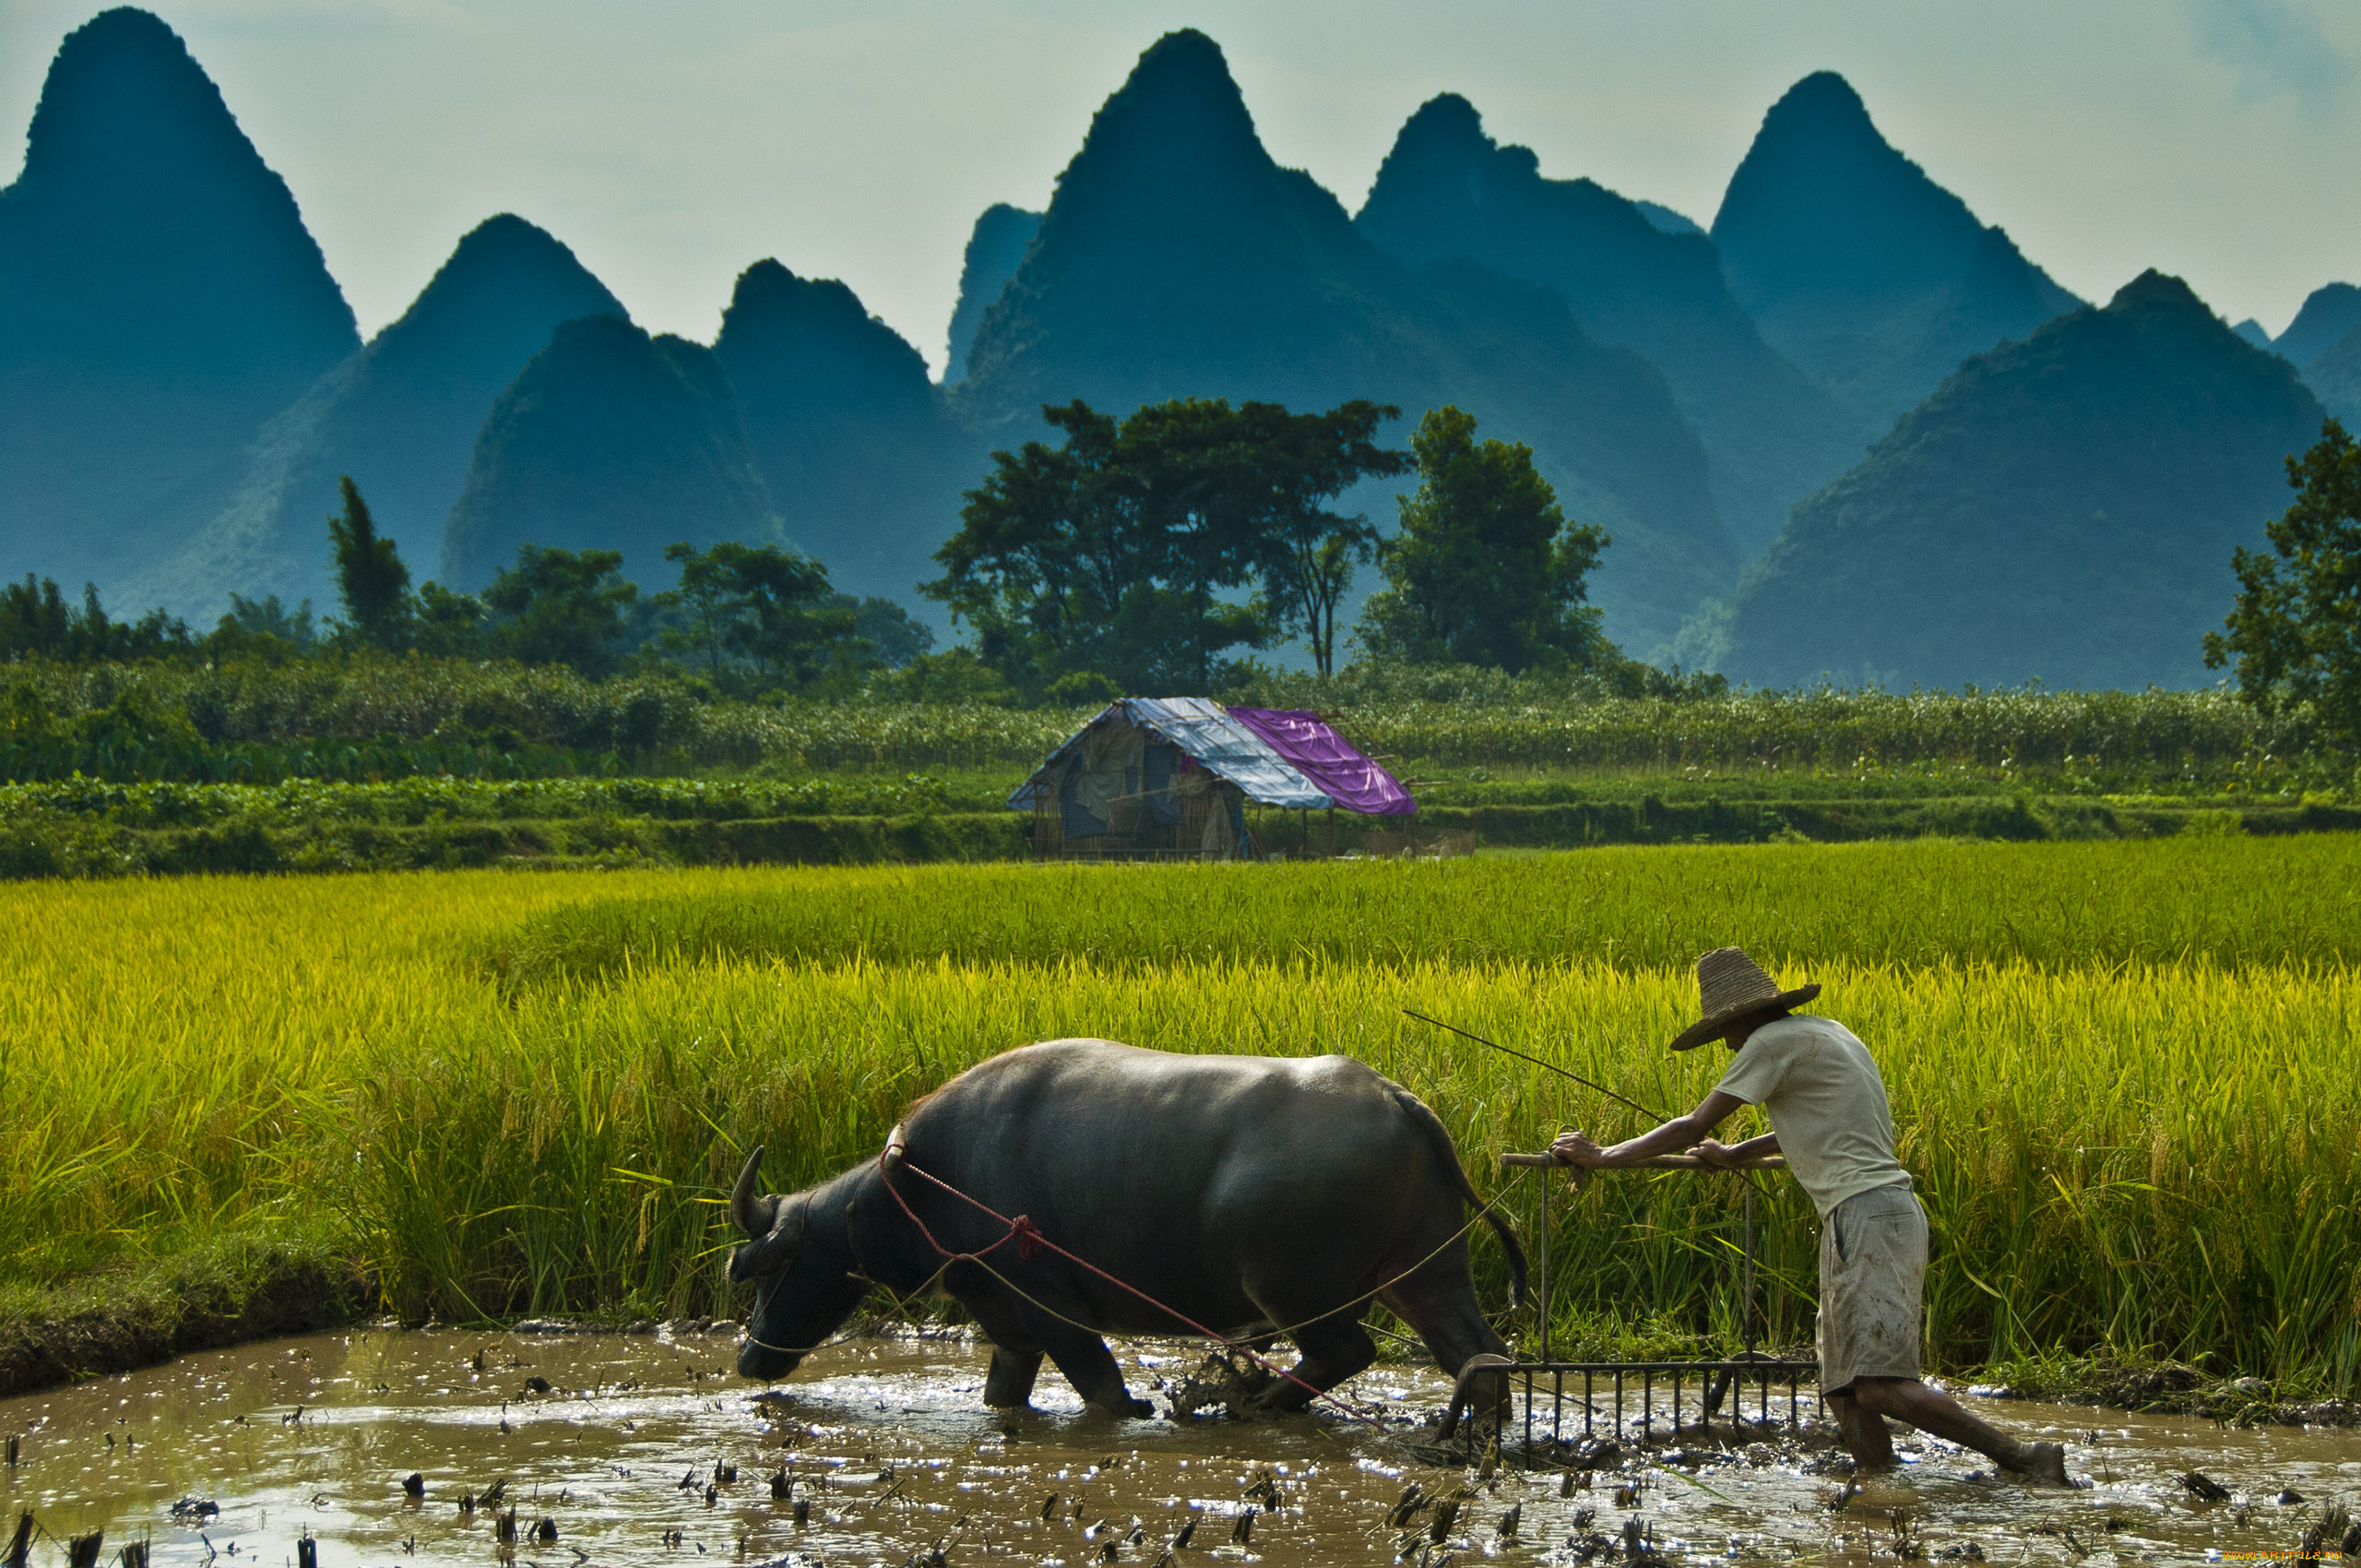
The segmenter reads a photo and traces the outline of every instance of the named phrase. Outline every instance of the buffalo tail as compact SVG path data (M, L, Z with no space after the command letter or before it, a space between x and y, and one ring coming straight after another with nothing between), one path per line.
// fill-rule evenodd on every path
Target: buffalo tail
M1527 1261L1512 1229L1496 1208L1486 1207L1486 1200L1477 1192L1465 1173L1449 1133L1432 1111L1412 1092L1397 1086L1394 1091L1397 1102L1430 1138L1442 1165L1455 1182L1464 1199L1484 1211L1484 1218L1501 1241L1510 1265L1513 1305L1524 1304L1527 1276Z

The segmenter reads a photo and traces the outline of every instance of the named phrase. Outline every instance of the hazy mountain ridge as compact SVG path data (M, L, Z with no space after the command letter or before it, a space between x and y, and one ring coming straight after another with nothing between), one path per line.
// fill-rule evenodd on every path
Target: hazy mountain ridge
M1425 103L1402 128L1354 225L1359 232L1406 264L1455 256L1553 289L1592 337L1638 352L1664 374L1708 453L1714 496L1724 520L1746 554L1758 553L1783 528L1788 508L1857 460L1870 435L1857 417L1763 343L1752 322L1728 292L1713 243L1701 231L1669 232L1629 200L1586 179L1544 179L1529 148L1495 144L1466 99L1445 93Z
M1683 603L1733 579L1738 558L1706 487L1704 457L1658 372L1636 355L1593 341L1552 292L1462 263L1412 270L1362 236L1331 192L1270 160L1216 44L1186 30L1159 40L1102 108L1066 170L1022 266L984 315L953 406L981 439L999 445L1036 436L1039 404L1081 397L1112 410L1178 395L1265 398L1310 409L1360 397L1400 405L1408 416L1448 400L1477 413L1488 434L1528 443L1576 516L1608 527L1618 537L1596 588L1613 634L1644 648L1660 644L1677 625Z
M116 580L134 561L180 542L235 481L238 454L259 422L285 407L360 345L353 317L283 181L265 164L214 86L172 30L146 11L106 11L65 38L52 64L29 130L23 172L0 196L0 534L12 569Z
M1466 100L1444 93L1408 118L1357 218L1307 174L1273 161L1216 43L1192 30L1161 38L1098 111L1043 213L989 208L968 240L944 382L847 286L760 261L742 273L713 348L644 333L561 242L508 214L471 231L402 316L364 347L295 205L175 33L146 12L110 10L69 36L50 68L18 179L0 198L0 567L96 580L118 610L159 603L205 621L232 592L329 600L325 521L338 473L352 473L418 574L479 587L525 542L620 549L649 591L671 581L665 543L789 539L823 558L842 588L909 602L992 448L1042 436L1038 405L1082 397L1117 412L1169 396L1266 398L1310 409L1360 396L1402 406L1397 441L1425 408L1456 401L1495 435L1529 443L1571 514L1617 536L1594 585L1612 635L1641 655L1714 650L1747 677L2198 681L2194 638L2227 608L2227 552L2284 505L2277 460L2314 439L2320 407L2361 426L2361 288L2326 285L2288 326L2257 371L2252 322L2228 328L2175 280L2144 276L2100 311L2077 302L1883 137L1841 77L1807 77L1770 110L1707 234L1673 210L1541 172L1530 150L1494 143ZM1914 574L1937 578L1945 611L1888 614ZM1774 605L1821 602L1814 623L1835 640L1811 645ZM1392 487L1372 485L1347 503L1389 525ZM2274 445L2259 493L2237 481Z
M931 552L955 529L960 489L974 477L958 457L968 442L943 422L922 355L867 309L841 280L803 280L773 259L749 267L739 279L713 350L740 400L752 452L791 538L828 564L836 586L846 592L909 600L919 577L931 575Z
M2342 340L2313 361L2303 372L2305 382L2330 412L2351 431L2361 432L2361 327L2357 327Z
M969 351L983 316L1015 273L1038 229L1043 215L1002 203L988 208L976 221L964 252L959 291L948 330L944 385L955 384L965 377Z
M2345 282L2331 282L2310 292L2285 330L2269 345L2302 371L2361 327L2361 288Z
M2244 341L2178 280L2151 271L2127 286L2104 308L2087 307L1967 362L1876 446L1862 465L1797 508L1788 529L1731 600L1691 624L1686 648L1741 680L1783 686L1822 677L1945 686L2042 681L2055 687L2201 683L2200 636L2221 623L2236 589L2228 563L2235 547L2260 543L2263 521L2287 505L2283 458L2317 439L2322 410L2284 359Z
M650 588L668 583L676 573L662 558L666 546L682 540L702 547L725 539L779 543L784 538L777 508L758 469L735 390L712 350L673 336L652 337L620 316L598 315L565 322L497 399L475 445L466 481L442 543L440 579L459 590L480 589L528 542L547 547L620 550L625 576Z
M1731 180L1711 230L1734 296L1755 318L1766 341L1880 431L1929 394L1966 357L2016 338L2081 303L2023 257L2003 231L1982 224L1964 203L1884 139L1849 83L1825 70L1803 78L1774 105Z
M467 477L478 436L496 398L546 344L559 322L597 315L628 317L623 307L562 243L521 218L503 213L466 234L407 312L258 433L238 490L196 539L149 573L130 579L139 602L172 599L205 617L219 612L231 592L333 602L324 518L338 505L338 477L350 474L367 497L380 531L396 540L407 559L431 570Z

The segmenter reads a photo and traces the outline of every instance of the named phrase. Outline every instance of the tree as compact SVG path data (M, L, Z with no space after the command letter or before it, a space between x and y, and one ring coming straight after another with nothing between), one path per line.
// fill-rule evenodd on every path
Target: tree
M611 673L617 662L616 645L625 634L625 610L638 595L636 586L620 576L623 556L619 552L596 550L575 552L528 543L520 546L515 564L500 573L482 594L482 603L493 615L487 636L494 651L528 663L564 663L594 680Z
M772 681L801 688L831 666L858 659L868 650L855 636L856 611L837 604L823 564L791 550L724 541L712 548L722 558L732 588L746 609L732 634L732 647L751 659L759 671Z
M656 598L658 607L680 613L686 623L662 634L669 648L702 657L710 677L719 679L745 659L757 686L803 687L829 673L874 667L876 650L860 634L860 618L884 600L858 600L832 589L824 564L792 550L723 540L702 552L684 542L668 547L666 557L681 565L680 586ZM908 614L887 604L906 623Z
M839 592L831 601L835 606L853 611L853 635L870 648L876 661L889 670L901 670L929 652L934 643L934 630L915 619L902 604L878 596L865 596L857 600Z
M483 630L487 612L483 601L475 596L456 592L430 579L419 591L412 632L412 646L422 653L446 657L474 657L485 652Z
M1585 605L1585 577L1612 540L1598 528L1566 523L1551 487L1535 469L1529 446L1476 438L1477 421L1454 406L1428 410L1411 444L1421 482L1414 494L1399 497L1401 531L1378 551L1387 587L1370 599L1356 631L1372 656L1411 663L1463 663L1501 668L1513 672L1593 663L1611 650L1597 628L1598 612Z
M721 673L725 644L742 607L722 563L710 552L701 552L685 540L667 546L665 558L680 566L679 587L656 595L655 602L659 609L679 611L685 616L687 624L664 631L662 642L670 651L702 654L711 677Z
M1349 583L1355 552L1369 548L1366 522L1328 512L1323 504L1366 473L1400 471L1404 459L1370 443L1376 423L1395 411L1358 401L1324 414L1295 415L1277 404L1177 399L1144 407L1121 422L1077 401L1042 412L1066 437L1061 447L1036 442L993 455L993 469L967 497L960 530L937 553L945 576L920 588L976 631L980 657L1014 685L1035 695L1098 672L1128 690L1209 690L1232 648L1262 647L1275 632L1303 632L1323 662L1333 648L1335 604ZM1260 588L1247 602L1238 590Z
M28 574L21 583L0 587L0 657L42 656L71 662L117 661L189 653L196 647L185 624L158 607L134 622L115 622L104 612L95 585L86 584L81 607L70 607L54 581Z
M1329 510L1324 504L1365 477L1398 475L1410 466L1409 455L1374 445L1376 425L1399 417L1399 409L1357 399L1323 413L1293 414L1275 404L1248 403L1240 410L1244 450L1250 455L1259 492L1255 523L1264 612L1280 633L1303 637L1323 677L1334 674L1337 613L1358 566L1370 561L1380 537L1364 516L1347 517Z
M2324 423L2320 440L2300 458L2287 458L2288 481L2298 495L2284 515L2265 526L2272 553L2237 549L2232 562L2241 588L2224 632L2206 634L2204 659L2211 669L2233 662L2244 697L2267 715L2308 707L2324 741L2346 750L2361 749L2361 445L2332 418Z
M394 541L378 534L368 507L350 475L339 478L343 511L327 518L333 552L334 569L350 636L365 644L390 651L407 646L413 611L408 567L400 561Z

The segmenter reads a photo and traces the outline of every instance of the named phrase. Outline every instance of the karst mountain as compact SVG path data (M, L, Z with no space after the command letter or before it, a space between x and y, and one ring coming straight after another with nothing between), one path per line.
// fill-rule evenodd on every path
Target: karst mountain
M1880 432L1928 396L1964 359L2018 338L2080 303L2023 255L2002 230L1983 224L1964 203L1884 139L1850 84L1832 72L1804 77L1773 106L1728 185L1711 230L1732 294L1756 321L1765 340Z
M1872 434L1858 418L1765 344L1750 318L1730 295L1714 243L1692 224L1683 232L1590 180L1545 178L1531 149L1495 143L1467 99L1445 93L1423 105L1402 128L1354 225L1394 257L1415 266L1457 258L1550 288L1593 337L1639 353L1663 373L1707 451L1714 493L1725 521L1747 555L1757 554L1784 526L1788 508L1857 460Z
M960 489L974 477L953 455L965 444L943 423L924 360L918 350L868 311L842 281L801 279L775 260L765 260L740 276L713 351L738 396L753 457L791 538L828 564L836 587L851 594L906 599L931 565L930 555L955 526Z
M1690 651L1744 681L1784 687L1822 678L1945 687L2039 681L2056 688L2201 684L2201 636L2220 625L2236 588L2229 567L2234 548L2260 546L2263 522L2288 505L2284 459L2317 440L2323 411L2285 359L2245 341L2177 279L2147 272L2102 307L2085 307L1968 362L1875 446L1864 463L1804 505L1731 602L1692 626Z
M478 590L515 560L520 545L621 551L624 576L652 590L678 576L663 553L676 540L705 547L722 540L779 543L784 538L776 505L759 469L737 395L713 350L670 335L651 336L621 316L602 314L565 322L498 398L485 421L441 545L440 580L459 590Z
M158 571L132 579L138 602L174 599L217 613L231 593L277 593L290 605L306 598L325 607L334 601L323 519L338 505L338 477L351 475L369 503L377 527L421 570L432 570L469 468L479 434L495 401L564 321L593 315L625 316L624 308L561 241L519 217L504 213L468 232L405 314L261 428L229 502L186 549L164 557Z
M1362 398L1399 406L1398 443L1428 408L1456 402L1490 435L1528 445L1570 516L1614 536L1591 588L1610 636L1638 656L1710 663L1745 681L2200 682L2196 637L2226 612L2229 552L2285 505L2281 460L2315 440L2323 410L2361 427L2361 288L2325 285L2276 339L2222 321L2173 279L2145 275L2101 308L2085 307L1880 134L1857 93L1834 73L1808 75L1771 107L1708 229L1495 139L1473 102L1445 91L1407 116L1358 212L1268 153L1218 45L1190 29L1157 39L1098 110L1042 211L991 206L967 242L942 378L848 286L764 259L742 272L712 346L645 332L560 239L511 213L469 232L400 318L365 343L295 204L176 33L148 12L106 10L63 40L29 127L22 172L0 200L0 572L96 583L117 611L159 605L205 624L233 593L331 605L326 517L350 473L418 576L480 588L526 544L615 549L647 592L673 581L667 544L790 540L822 559L841 588L911 605L993 450L1046 436L1040 407L1082 398L1118 414L1169 397L1269 399L1309 410ZM1369 484L1345 501L1390 529L1395 484Z
M954 405L964 423L995 446L1038 435L1038 406L1078 397L1118 410L1172 396L1261 398L1312 409L1360 397L1400 406L1411 420L1426 408L1453 401L1477 415L1486 434L1530 444L1571 516L1607 527L1617 540L1595 585L1611 636L1647 650L1669 637L1687 604L1734 578L1738 555L1712 500L1703 450L1660 372L1635 353L1594 339L1553 291L1455 257L1414 268L1358 232L1342 205L1308 175L1270 159L1216 44L1186 30L1159 39L1097 113L1016 272L981 320Z
M282 179L263 162L214 86L171 28L143 10L105 11L66 37L52 63L29 129L21 175L0 195L0 551L7 569L111 582L185 540L231 486L251 434L360 346L354 318Z
M965 249L958 293L947 333L946 385L965 378L969 350L986 311L997 302L1010 279L1014 277L1039 226L1042 214L996 203L978 217Z

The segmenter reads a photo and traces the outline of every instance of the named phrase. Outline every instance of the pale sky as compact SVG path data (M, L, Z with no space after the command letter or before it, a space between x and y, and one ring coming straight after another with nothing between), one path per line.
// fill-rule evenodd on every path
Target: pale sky
M397 316L466 229L497 210L516 210L569 244L646 326L709 340L736 273L765 255L807 276L839 277L940 368L967 230L991 201L1039 208L1097 106L1157 34L1195 25L1223 44L1269 149L1358 207L1398 126L1421 101L1446 89L1470 97L1496 137L1534 147L1548 176L1585 176L1707 222L1766 107L1803 73L1833 67L1856 84L1885 135L2076 293L2101 299L2149 265L2182 275L2231 321L2253 315L2275 333L2320 282L2361 279L2361 217L2351 152L2361 144L2361 6L2291 0L2001 0L1976 6L1841 0L1204 0L1190 5L1071 0L887 0L859 6L753 0L156 0L295 196L367 333ZM101 8L90 0L0 0L0 179L13 178L41 78L60 38Z

